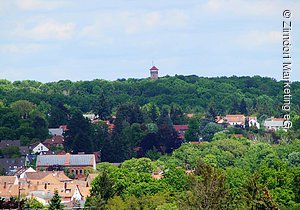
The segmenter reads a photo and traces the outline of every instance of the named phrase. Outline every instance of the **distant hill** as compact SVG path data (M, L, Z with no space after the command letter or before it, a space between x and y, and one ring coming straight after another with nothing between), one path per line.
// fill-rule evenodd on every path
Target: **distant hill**
M281 106L283 98L282 90L283 86L281 82L274 79L257 76L251 77L239 77L235 76L229 77L217 77L209 78L192 75L187 76L178 75L162 77L155 81L148 79L121 79L114 81L98 80L73 82L68 80L64 80L44 84L36 81L18 81L12 82L5 80L0 80L0 99L6 106L15 101L22 99L28 100L38 105L42 102L46 105L54 105L59 103L80 108L84 112L92 111L95 104L95 100L102 91L113 110L119 105L127 101L132 101L142 105L151 102L156 104L160 107L174 103L180 106L186 113L197 112L205 113L211 106L215 110L216 114L225 114L234 112L238 112L239 107L243 99L246 103L246 107L249 113L260 115L264 114L277 116L281 114ZM293 97L292 106L294 110L299 111L300 93L300 82L294 82L291 89Z

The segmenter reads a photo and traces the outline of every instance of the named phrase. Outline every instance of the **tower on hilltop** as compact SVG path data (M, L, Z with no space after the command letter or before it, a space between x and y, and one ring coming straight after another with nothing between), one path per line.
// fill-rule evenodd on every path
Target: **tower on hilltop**
M152 68L150 68L150 78L154 80L157 80L158 78L158 70L159 70L156 66L152 66Z

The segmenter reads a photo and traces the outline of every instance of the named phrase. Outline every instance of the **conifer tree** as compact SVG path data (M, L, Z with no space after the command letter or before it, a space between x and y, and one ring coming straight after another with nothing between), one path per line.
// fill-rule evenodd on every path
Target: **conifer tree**
M49 205L48 209L51 210L61 210L63 209L63 205L61 203L61 198L58 194L58 192L59 191L55 190L54 195L50 201L49 200Z

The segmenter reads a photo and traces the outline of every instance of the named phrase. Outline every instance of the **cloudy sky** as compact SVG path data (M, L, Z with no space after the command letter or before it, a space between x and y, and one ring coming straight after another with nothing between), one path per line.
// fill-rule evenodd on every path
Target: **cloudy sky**
M295 0L158 0L26 0L0 0L0 79L17 80L37 80L42 82L55 81L69 79L73 81L99 79L115 80L119 78L143 78L149 76L149 69L153 62L160 70L159 75L192 75L207 76L258 75L271 77L280 80L282 76L282 13L284 9L290 9L292 13L292 61L293 65L292 80L300 81L300 1Z

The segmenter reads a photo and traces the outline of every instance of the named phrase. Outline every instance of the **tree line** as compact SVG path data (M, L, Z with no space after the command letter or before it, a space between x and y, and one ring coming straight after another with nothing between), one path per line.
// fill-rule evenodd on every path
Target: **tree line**
M300 205L300 161L300 141L296 140L285 144L271 144L260 141L251 141L245 138L228 138L227 137L196 145L187 143L183 144L170 155L165 155L154 161L148 158L131 159L124 162L118 167L105 162L97 164L98 177L92 182L91 195L87 198L86 207L98 209L154 209L158 210L167 209L284 209L298 209ZM161 175L159 179L151 178L152 173Z

